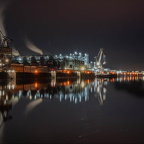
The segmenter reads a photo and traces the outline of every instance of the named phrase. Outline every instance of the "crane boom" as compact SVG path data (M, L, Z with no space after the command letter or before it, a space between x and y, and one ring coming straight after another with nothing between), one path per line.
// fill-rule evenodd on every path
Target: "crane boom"
M98 69L102 69L102 65L106 63L105 60L103 64L102 61L102 57L106 56L105 55L103 51L105 50L102 48L100 48L98 55L94 58L96 58L96 68Z

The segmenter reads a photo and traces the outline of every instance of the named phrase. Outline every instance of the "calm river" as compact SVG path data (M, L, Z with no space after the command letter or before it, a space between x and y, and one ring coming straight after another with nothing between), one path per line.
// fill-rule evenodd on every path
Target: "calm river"
M35 81L31 82L15 81L14 80L8 83L1 83L0 88L0 144L11 143L61 143L70 143L74 144L81 143L144 143L144 77L125 77L123 78L110 79L80 80L53 80L45 82Z

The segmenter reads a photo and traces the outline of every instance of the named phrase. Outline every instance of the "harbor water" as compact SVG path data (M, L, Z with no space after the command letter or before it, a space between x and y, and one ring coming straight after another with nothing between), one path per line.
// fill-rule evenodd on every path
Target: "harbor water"
M0 109L0 144L15 143L54 143L70 143L74 144L83 143L144 143L144 77L123 77L121 78L97 78L92 80L88 79L82 80L83 79L71 80L70 79L60 80L53 79L46 81L28 81L24 83L12 80L12 81L5 83L1 83L0 88L0 98L1 102Z

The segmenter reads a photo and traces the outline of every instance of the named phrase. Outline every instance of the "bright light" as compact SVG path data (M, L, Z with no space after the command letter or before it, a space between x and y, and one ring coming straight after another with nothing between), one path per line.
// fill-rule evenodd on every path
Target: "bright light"
M100 65L99 61L98 63L97 61L97 65Z
M81 87L83 88L85 85L84 81L81 82Z
M71 71L67 71L67 74L71 73L69 72Z
M36 89L38 87L38 83L37 83L34 84Z
M9 62L9 59L5 59L5 62Z
M81 70L85 70L85 67L83 66L82 65Z

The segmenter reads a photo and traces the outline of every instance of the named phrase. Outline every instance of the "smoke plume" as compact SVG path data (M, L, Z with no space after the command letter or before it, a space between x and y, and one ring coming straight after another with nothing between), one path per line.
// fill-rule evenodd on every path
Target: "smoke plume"
M6 8L7 4L6 6L6 3L0 2L0 29L5 36L6 36L6 32L4 24L4 12Z
M42 102L42 98L40 98L35 100L34 100L29 103L26 107L25 113L27 116L29 112L30 112L38 105Z
M37 47L31 42L27 39L25 39L25 43L27 47L31 50L36 53L38 53L42 55L43 55L43 51L41 50Z
M12 47L12 54L15 56L19 56L20 55L18 51L18 49L17 51L15 47Z

